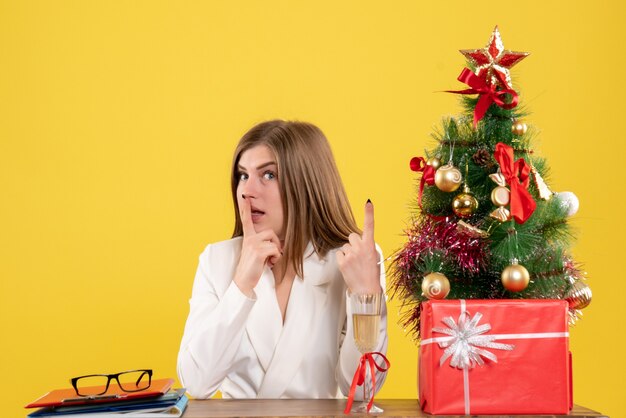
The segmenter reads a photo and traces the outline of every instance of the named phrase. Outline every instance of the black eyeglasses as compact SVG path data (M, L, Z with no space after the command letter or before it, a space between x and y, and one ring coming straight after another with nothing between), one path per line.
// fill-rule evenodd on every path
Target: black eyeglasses
M120 389L125 392L136 392L148 389L151 384L151 379L153 371L149 369L136 370L126 371L114 374L97 374L80 376L71 379L71 383L78 396L91 396L104 394L108 391L111 381L115 380Z

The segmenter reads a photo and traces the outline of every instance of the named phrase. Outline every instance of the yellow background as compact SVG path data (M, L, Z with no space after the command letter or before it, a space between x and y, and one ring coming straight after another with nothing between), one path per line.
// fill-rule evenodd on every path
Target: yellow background
M457 49L484 47L495 24L499 25L506 48L532 53L512 71L523 104L534 113L527 120L542 131L536 148L552 167L550 185L554 191L572 190L580 197L581 209L573 219L579 239L572 252L585 265L594 296L582 322L572 329L571 346L574 356L575 402L616 417L626 414L624 391L624 222L624 75L625 7L622 1L404 2L316 1L179 2L175 1L0 1L0 255L1 387L3 416L23 416L22 406L50 389L66 386L70 377L91 372L114 372L132 368L153 367L157 377L175 376L176 357L199 253L207 243L229 238L233 220L228 185L229 162L236 141L254 123L274 117L312 121L324 130L331 142L357 218L363 220L361 205L370 197L376 206L376 238L387 254L400 247L416 183L407 161L434 145L429 136L444 115L459 113L458 97L436 91L463 88L455 79L465 64ZM397 300L390 303L390 358L393 364L380 398L416 398L416 348L397 323Z

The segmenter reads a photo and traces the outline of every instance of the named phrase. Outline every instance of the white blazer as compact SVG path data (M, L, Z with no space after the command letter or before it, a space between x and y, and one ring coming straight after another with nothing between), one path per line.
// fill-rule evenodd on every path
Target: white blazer
M200 257L190 302L190 310L180 348L177 366L179 380L194 398L210 398L220 389L224 398L333 398L348 394L351 382L361 356L354 343L350 309L346 294L346 285L338 268L335 255L337 250L331 250L324 259L320 259L309 243L303 265L303 280L298 277L294 280L287 307L284 325L277 301L272 270L266 268L254 290L255 297L247 298L232 280L240 256L242 241L240 237L208 245ZM383 300L380 330L376 351L387 353L387 311ZM384 383L384 376L377 372L377 391ZM381 262L381 287L385 289L384 267ZM356 399L362 399L362 389L358 388Z

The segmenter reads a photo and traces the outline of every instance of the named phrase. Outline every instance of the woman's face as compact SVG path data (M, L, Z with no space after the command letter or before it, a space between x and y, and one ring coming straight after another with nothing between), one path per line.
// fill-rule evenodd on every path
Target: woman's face
M258 145L243 152L240 157L237 168L238 175L237 198L239 208L242 208L244 194L251 204L251 211L252 219L256 232L270 229L274 231L280 239L284 239L284 216L278 181L277 163L273 154L266 145Z

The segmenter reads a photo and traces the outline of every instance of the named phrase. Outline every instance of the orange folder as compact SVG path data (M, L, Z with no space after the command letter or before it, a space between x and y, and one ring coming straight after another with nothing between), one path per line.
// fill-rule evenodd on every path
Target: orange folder
M24 407L27 408L53 407L62 406L69 406L108 402L122 402L128 400L134 400L139 398L154 397L167 393L174 383L174 379L169 378L165 379L153 380L151 385L148 389L137 392L125 392L116 383L111 382L108 390L105 394L96 396L78 396L74 388L60 389L51 391ZM104 386L101 386L102 390L104 390Z

